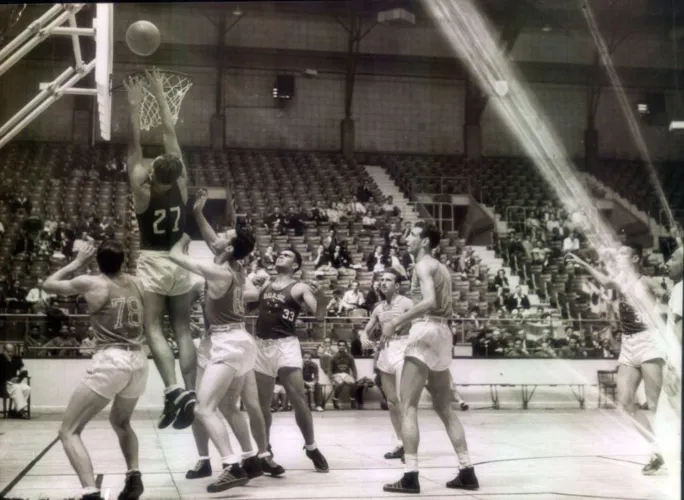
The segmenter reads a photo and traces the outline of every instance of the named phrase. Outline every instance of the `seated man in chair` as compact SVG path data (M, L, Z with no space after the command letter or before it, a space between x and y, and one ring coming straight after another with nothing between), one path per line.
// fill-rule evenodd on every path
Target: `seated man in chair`
M354 358L349 354L347 342L341 339L338 343L338 352L332 357L329 377L334 389L332 398L334 408L339 410L339 397L344 387L349 385L350 391L350 399L351 407L355 409L358 406L355 399L356 391L357 371Z
M18 418L28 418L28 400L31 388L28 384L28 372L24 367L23 361L20 356L16 354L15 345L7 343L0 357L0 387L14 403L14 407L9 415Z

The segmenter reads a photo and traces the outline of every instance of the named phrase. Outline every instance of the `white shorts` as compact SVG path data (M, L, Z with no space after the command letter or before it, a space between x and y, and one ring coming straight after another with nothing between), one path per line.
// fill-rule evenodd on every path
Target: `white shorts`
M139 398L145 391L148 375L148 361L144 350L128 350L111 347L100 350L94 354L91 365L88 369L83 381L85 385L96 393L110 400L116 397L129 398Z
M256 339L257 351L255 371L274 378L278 375L278 371L282 368L303 368L303 361L300 343L297 337L293 336L279 339Z
M408 343L406 347L404 356L415 358L422 362L432 371L440 372L449 369L452 361L452 349L453 343L452 334L446 322L441 322L429 320L420 320L413 324L409 332Z
M200 341L197 347L197 359L198 367L204 370L211 364L223 363L235 369L237 376L243 376L254 368L256 357L256 345L252 336L245 330L243 325L241 329L232 325L228 328L212 327L211 334L204 336Z
M667 353L665 349L658 333L649 331L644 331L630 335L622 335L620 356L617 363L638 368L645 362L660 359L667 360Z
M390 375L396 375L397 379L401 377L401 372L404 362L405 351L409 341L408 335L396 336L391 339L388 345L381 350L377 358L376 368L383 373Z
M346 384L353 385L356 381L352 375L348 373L337 373L332 375L332 383L337 386L339 385Z
M190 272L174 263L169 259L169 252L142 250L138 258L137 265L137 276L141 278L143 290L164 296L179 296L190 292L193 284L190 276Z

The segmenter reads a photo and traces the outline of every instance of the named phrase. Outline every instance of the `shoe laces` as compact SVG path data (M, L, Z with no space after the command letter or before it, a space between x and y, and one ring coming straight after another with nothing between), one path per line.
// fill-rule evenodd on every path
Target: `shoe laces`
M198 472L203 468L206 461L207 460L198 460L195 465L193 470L196 472Z

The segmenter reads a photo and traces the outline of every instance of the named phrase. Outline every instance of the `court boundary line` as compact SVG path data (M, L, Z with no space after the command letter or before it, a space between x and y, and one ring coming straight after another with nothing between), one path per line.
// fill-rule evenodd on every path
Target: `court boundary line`
M32 460L14 477L0 493L0 498L5 498L6 496L30 471L50 450L59 440L59 437L57 436Z

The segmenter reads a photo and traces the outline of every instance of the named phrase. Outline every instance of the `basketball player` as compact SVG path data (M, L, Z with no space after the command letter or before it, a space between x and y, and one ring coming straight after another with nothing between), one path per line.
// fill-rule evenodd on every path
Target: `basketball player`
M271 403L276 375L280 380L294 410L296 421L304 438L306 454L312 461L317 472L329 472L328 464L315 442L312 416L307 404L302 370L303 362L300 344L295 331L295 325L301 310L305 308L315 314L320 301L308 285L295 279L294 275L302 265L302 256L295 249L287 249L280 252L275 263L277 275L273 282L266 284L259 296L259 313L256 325L257 358L255 366L256 378L261 406L266 424L267 438L270 438L271 417Z
M401 330L397 330L391 342L381 349L377 358L376 367L380 374L382 387L388 402L390 417L397 439L397 444L394 450L385 454L386 459L404 458L404 450L401 434L401 409L398 397L405 350L408 340L409 325L407 323ZM362 344L367 344L369 335L377 326L388 322L396 317L409 311L413 306L412 300L398 293L398 287L402 277L393 269L385 269L380 278L380 289L386 298L376 305L369 320L360 335Z
M683 276L684 252L682 246L673 253L669 262L669 269L670 277L675 284L672 290L669 302L668 321L668 327L671 333L681 344L682 340L682 315L683 293L683 285L682 276Z
M616 274L614 279L600 272L574 254L569 254L566 259L579 265L587 270L603 287L617 289L619 293L619 303L618 307L620 327L622 331L622 340L617 379L618 405L631 417L637 429L647 440L653 449L649 463L642 469L643 475L653 475L664 468L664 460L657 444L653 428L653 422L663 383L664 368L667 358L667 354L658 332L652 330L647 321L627 300L621 290L632 290L636 297L654 305L657 297L662 297L665 292L658 280L641 275L642 247L635 244L630 245L624 244L618 251L615 258ZM647 410L637 409L635 403L636 392L643 379L648 408Z
M157 101L161 117L165 154L152 160L144 159L140 142L140 114L142 95L142 83L132 80L126 82L131 116L131 129L127 165L140 234L140 253L136 272L141 277L145 293L145 334L156 365L165 386L164 409L157 424L161 430L172 424L178 430L192 425L196 401L195 388L196 355L190 329L191 291L192 284L189 273L169 260L169 251L184 233L186 220L187 188L187 174L174 128L171 112L164 96L160 76L156 70L147 74L151 90ZM177 384L174 355L163 333L163 318L167 301L169 318L178 347L180 366L186 389Z
M241 261L253 251L255 238L247 228L238 226L215 241L214 247L217 251L216 262L206 263L196 262L186 255L190 237L184 234L171 250L170 259L176 264L206 279L205 309L205 320L208 326L209 342L203 342L200 347L200 355L205 359L203 373L199 382L199 396L195 411L210 439L221 454L224 469L215 482L206 487L209 493L215 493L246 484L249 478L238 456L233 453L225 421L218 409L219 404L230 390L235 398L241 393L245 375L254 367L256 352L254 338L245 330L244 317L244 295L246 284L246 274ZM266 458L270 454L265 451L257 459ZM256 299L256 289L252 289L253 299ZM258 460L251 460L254 466L258 466Z
M432 250L439 245L441 233L418 222L411 230L407 238L408 251L415 257L415 266L411 284L411 293L414 305L410 310L382 324L381 346L385 347L393 342L394 335L410 324L409 338L404 353L404 364L401 377L400 396L402 421L401 434L405 451L405 474L399 481L384 486L384 491L406 493L420 493L417 455L419 440L417 409L421 393L427 381L432 395L433 407L442 421L459 460L460 469L456 478L447 483L447 487L474 490L480 487L468 452L464 430L452 406L451 377L449 369L452 359L452 335L447 322L452 317L451 288L451 278L448 269L432 256Z
M82 295L87 303L97 348L90 367L80 385L76 387L67 406L59 432L65 452L83 487L82 499L91 500L102 498L96 483L91 459L80 436L88 422L113 401L109 420L117 436L127 467L124 490L119 495L119 500L138 499L144 490L139 469L137 436L131 426L131 417L139 398L144 392L148 374L148 362L143 347L143 289L133 276L120 272L124 259L124 247L114 240L104 240L97 250L88 243L80 251L75 260L49 277L43 285L46 292L65 296ZM86 267L95 255L101 275L82 275L67 280L68 276Z
M249 479L262 475L263 471L275 477L285 472L283 468L275 462L267 451L268 445L264 420L260 405L253 368L245 374L242 381L235 379L234 386L243 388L241 393L236 392L234 388L229 389L219 404L218 408L230 425L243 451L242 458L242 465ZM211 476L212 472L209 456L209 436L201 421L197 420L192 425L193 435L199 455L199 459L194 468L186 472L186 479L196 479ZM207 191L200 190L193 208L198 226L205 241L215 254L214 263L220 265L221 255L219 238L203 215L203 209L207 200ZM211 336L206 334L200 341L197 352L198 360L197 380L201 381L204 372L210 360ZM257 444L259 453L253 450L249 427L238 405L239 395L249 417L249 424ZM202 301L202 308L205 313L205 324L208 334L209 326L207 319L205 305L206 291L197 288L192 299ZM256 289L252 288L252 300L256 300L258 296ZM236 222L230 210L231 226ZM245 298L249 299L249 291L245 290Z

